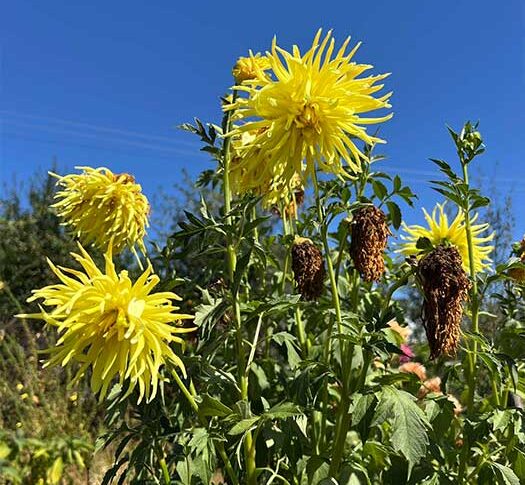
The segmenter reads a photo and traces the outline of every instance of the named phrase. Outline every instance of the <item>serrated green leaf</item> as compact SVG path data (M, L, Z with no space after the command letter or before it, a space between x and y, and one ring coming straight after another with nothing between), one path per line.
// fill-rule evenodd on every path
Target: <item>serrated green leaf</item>
M409 466L409 470L425 456L427 447L429 442L427 430L430 426L426 416L423 412L417 405L413 396L406 392L386 385L378 396L379 403L371 426L383 423L387 419L391 420L392 431L391 442L394 449L402 454L407 459Z
M369 409L375 401L375 396L372 394L366 394L364 395L354 395L355 404L353 408L352 415L352 425L357 426L361 421L366 414Z
M301 408L297 405L293 403L289 402L285 402L274 406L264 413L264 417L271 419L284 419L296 416L302 414Z

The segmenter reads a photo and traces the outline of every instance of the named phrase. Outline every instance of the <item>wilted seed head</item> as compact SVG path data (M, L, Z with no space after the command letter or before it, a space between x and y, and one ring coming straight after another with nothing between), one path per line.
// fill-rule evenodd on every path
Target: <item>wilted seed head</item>
M292 267L299 292L305 300L316 300L322 293L325 274L325 270L323 258L321 251L309 239L296 236L295 240L292 246Z
M450 355L456 352L459 340L461 323L463 312L463 303L467 300L470 282L462 266L462 260L458 250L452 246L439 245L421 259L418 265L418 274L422 283L424 294L422 317L431 352L430 359L436 358L443 354Z
M384 253L387 243L387 238L391 234L386 222L386 216L380 209L373 206L365 206L355 211L351 225L351 241L350 252L356 268L365 281L378 281L381 277L385 270L384 257Z

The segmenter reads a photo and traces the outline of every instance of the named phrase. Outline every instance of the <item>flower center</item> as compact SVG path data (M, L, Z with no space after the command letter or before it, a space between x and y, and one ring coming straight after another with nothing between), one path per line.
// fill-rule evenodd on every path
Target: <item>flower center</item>
M305 136L310 136L316 133L319 134L321 133L320 107L317 103L309 101L305 101L299 113L294 120L295 126L301 130Z

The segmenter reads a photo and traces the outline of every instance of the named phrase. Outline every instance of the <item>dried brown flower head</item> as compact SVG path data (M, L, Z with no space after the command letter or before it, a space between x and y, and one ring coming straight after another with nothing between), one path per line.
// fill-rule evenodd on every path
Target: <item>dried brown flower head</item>
M352 235L351 240L350 252L356 268L365 281L378 281L381 277L385 270L384 257L384 253L387 243L387 238L391 234L386 222L386 216L380 209L373 206L364 206L356 211L353 215L353 219L351 223L351 231Z
M447 355L455 354L459 341L461 324L463 312L463 303L467 300L470 282L462 266L462 260L459 252L455 247L440 245L421 259L418 265L418 275L423 286L424 298L422 317L431 353L430 359L436 358L443 354Z
M323 290L323 284L325 276L325 270L323 258L321 251L309 239L296 236L295 240L292 246L292 267L299 292L305 300L313 300L318 298L321 294Z

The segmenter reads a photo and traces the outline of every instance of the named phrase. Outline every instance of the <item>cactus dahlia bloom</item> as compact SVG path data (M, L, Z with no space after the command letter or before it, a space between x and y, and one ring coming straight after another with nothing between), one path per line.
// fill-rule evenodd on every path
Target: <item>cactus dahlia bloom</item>
M416 225L409 226L402 224L407 236L401 236L405 241L397 251L407 256L419 255L420 251L416 246L419 238L428 238L434 246L448 244L457 248L461 257L463 267L468 274L469 270L469 259L467 237L463 212L459 211L450 225L447 216L444 211L445 204L437 204L430 215L424 208L423 210L428 227ZM493 239L494 233L484 237L479 236L489 228L489 224L473 224L477 218L477 214L471 221L471 228L473 239L473 253L476 272L483 271L490 266L491 260L489 256L494 247L485 244Z
M152 273L151 264L133 284L126 271L116 272L110 247L105 255L105 272L100 270L80 244L80 254L72 254L84 271L56 267L49 261L50 266L61 282L35 291L28 301L43 299L43 306L55 307L49 311L42 308L40 313L18 316L45 320L47 324L57 327L59 338L54 348L48 349L50 358L46 365L60 364L64 367L71 359L81 363L73 382L77 381L91 367L91 389L103 399L114 377L118 376L120 384L128 383L128 395L138 386L140 402L145 396L149 401L155 397L158 387L160 367L169 362L175 365L185 374L185 369L182 361L168 345L172 342L183 344L183 340L176 335L195 330L172 325L192 316L176 313L177 307L172 305L172 300L181 300L178 296L170 292L152 293L153 288L159 283L159 277Z
M143 239L148 225L149 204L147 198L142 194L141 187L130 174L115 174L106 168L75 167L84 171L80 174L71 174L62 177L54 174L58 179L57 185L63 188L54 196L58 200L53 206L66 225L70 226L74 232L84 244L93 244L105 251L112 239L113 251L117 253L128 247L133 251L136 244L144 254L145 250Z
M270 69L270 63L267 57L258 53L254 55L250 50L248 57L239 57L232 71L236 83L242 83L242 82L255 79L259 77L264 77L264 72Z
M322 31L319 29L309 50L303 55L295 45L290 53L277 46L274 38L271 51L265 55L271 65L268 73L258 70L258 77L233 88L247 94L224 106L224 110L235 110L234 121L241 122L226 135L234 137L247 132L254 137L239 150L239 162L231 169L244 171L243 188L244 192L268 186L275 177L280 177L287 187L295 174L311 173L318 166L322 171L338 175L350 175L343 166L343 159L352 173L361 172L361 161L366 158L354 143L356 138L370 144L383 141L368 134L364 125L380 123L389 119L392 115L366 118L360 115L383 108L389 108L390 93L376 98L372 95L382 89L383 84L375 84L385 78L388 74L364 77L358 77L373 66L351 62L359 44L346 54L349 37L333 57L335 42L330 32L321 40Z

